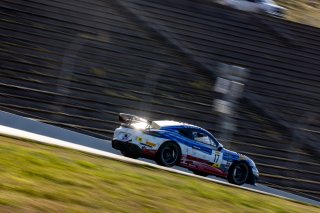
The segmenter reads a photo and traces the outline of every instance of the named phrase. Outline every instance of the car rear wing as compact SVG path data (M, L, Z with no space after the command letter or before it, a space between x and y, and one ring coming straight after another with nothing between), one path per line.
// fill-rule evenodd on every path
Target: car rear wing
M148 125L151 125L152 123L152 121L145 119L141 117L129 114L123 113L119 113L119 121L121 124L121 126L125 126L130 127L131 125L131 124L140 122L145 123Z

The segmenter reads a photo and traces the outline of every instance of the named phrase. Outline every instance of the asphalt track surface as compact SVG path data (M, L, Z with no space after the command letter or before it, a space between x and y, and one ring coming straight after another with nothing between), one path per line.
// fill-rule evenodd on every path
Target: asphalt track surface
M154 161L140 158L141 159L135 160L129 159L121 155L120 151L113 149L110 141L99 139L93 137L57 127L46 124L30 119L25 118L5 112L0 112L0 134L31 139L41 142L67 147L89 152L95 154L102 155L120 160L130 161L134 163L150 163L160 169L164 167L156 166ZM240 188L244 188L267 193L315 205L320 206L320 202L269 187L258 183L256 186L245 184ZM191 173L189 170L176 166L168 170L172 172L176 171L179 173ZM214 177L216 176L209 176L208 178L219 183L228 183L225 179Z

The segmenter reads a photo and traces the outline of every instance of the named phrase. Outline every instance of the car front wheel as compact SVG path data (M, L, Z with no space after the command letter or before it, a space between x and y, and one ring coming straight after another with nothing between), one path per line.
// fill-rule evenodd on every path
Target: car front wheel
M245 183L246 182L248 177L249 177L249 166L244 162L237 162L233 164L229 170L228 175L228 180L229 182L237 185L241 185Z
M180 147L174 142L167 142L163 144L159 149L156 156L156 163L163 166L170 167L174 166L175 164L179 163L181 155Z

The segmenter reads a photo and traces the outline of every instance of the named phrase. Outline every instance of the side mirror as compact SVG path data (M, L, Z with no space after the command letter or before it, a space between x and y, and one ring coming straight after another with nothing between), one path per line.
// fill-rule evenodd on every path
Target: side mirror
M220 151L222 151L223 147L221 146L219 146L217 150Z

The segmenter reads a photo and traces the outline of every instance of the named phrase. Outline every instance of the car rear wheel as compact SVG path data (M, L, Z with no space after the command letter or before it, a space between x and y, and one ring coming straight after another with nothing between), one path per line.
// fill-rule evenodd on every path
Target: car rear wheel
M245 183L246 182L248 177L249 177L249 166L244 162L235 162L230 168L228 174L228 180L229 182L237 185L241 185Z
M177 143L173 142L167 142L162 145L161 146L158 151L155 159L157 164L168 167L171 167L180 162L181 154L180 148Z

